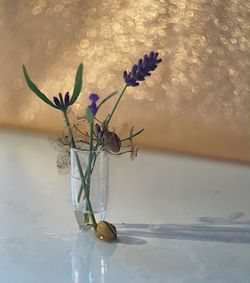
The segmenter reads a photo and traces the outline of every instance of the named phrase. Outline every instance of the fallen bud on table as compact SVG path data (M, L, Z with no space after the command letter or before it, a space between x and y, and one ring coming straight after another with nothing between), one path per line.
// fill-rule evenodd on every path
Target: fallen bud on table
M117 239L117 234L116 227L110 223L106 221L100 221L97 225L96 232L96 236L100 239L105 241L110 242Z

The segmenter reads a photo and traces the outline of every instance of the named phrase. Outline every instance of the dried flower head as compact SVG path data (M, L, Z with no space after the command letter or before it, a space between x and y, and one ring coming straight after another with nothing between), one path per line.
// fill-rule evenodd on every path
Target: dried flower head
M111 152L118 153L120 151L121 145L121 141L119 137L116 133L108 131L104 133L104 147L106 150L110 150Z
M133 138L134 126L132 126L130 132L130 136L129 140L131 149L130 154L130 159L133 161L137 156L138 150L139 148L137 144L135 143Z

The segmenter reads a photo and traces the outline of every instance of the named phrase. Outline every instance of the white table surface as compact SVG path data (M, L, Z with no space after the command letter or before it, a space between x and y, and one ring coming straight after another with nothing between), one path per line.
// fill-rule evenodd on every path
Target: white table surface
M134 282L205 283L250 283L250 167L242 165L154 152L141 152L136 161L131 162L128 157L112 158L110 164L110 192L107 219L118 226L119 239L117 243L110 244L99 241L90 232L79 232L71 205L70 184L69 177L57 175L56 164L56 153L45 137L28 135L0 130L0 283L62 283L71 282L75 283L90 282L130 283Z

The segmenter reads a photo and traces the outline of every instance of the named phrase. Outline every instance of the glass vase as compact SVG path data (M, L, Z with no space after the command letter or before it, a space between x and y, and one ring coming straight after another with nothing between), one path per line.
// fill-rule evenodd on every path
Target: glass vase
M85 230L95 226L99 221L104 220L107 206L108 194L109 161L109 156L107 152L103 151L95 151L91 152L87 150L82 150L71 148L71 182L72 202L77 222L81 230Z

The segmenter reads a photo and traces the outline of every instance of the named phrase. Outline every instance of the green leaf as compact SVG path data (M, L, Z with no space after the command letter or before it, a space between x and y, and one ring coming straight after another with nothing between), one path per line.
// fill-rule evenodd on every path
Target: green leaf
M91 110L87 107L86 113L86 117L89 123L90 123L94 120L94 116Z
M82 80L83 66L81 63L78 67L76 74L75 81L75 83L73 93L69 103L69 105L72 105L77 99L81 91L82 87Z
M100 103L97 108L98 109L107 101L118 93L118 91L115 91L113 92L103 99Z
M23 71L25 79L30 89L42 100L49 105L54 108L59 109L56 105L52 104L54 103L50 101L38 88L31 80L29 76L25 66L23 64Z

